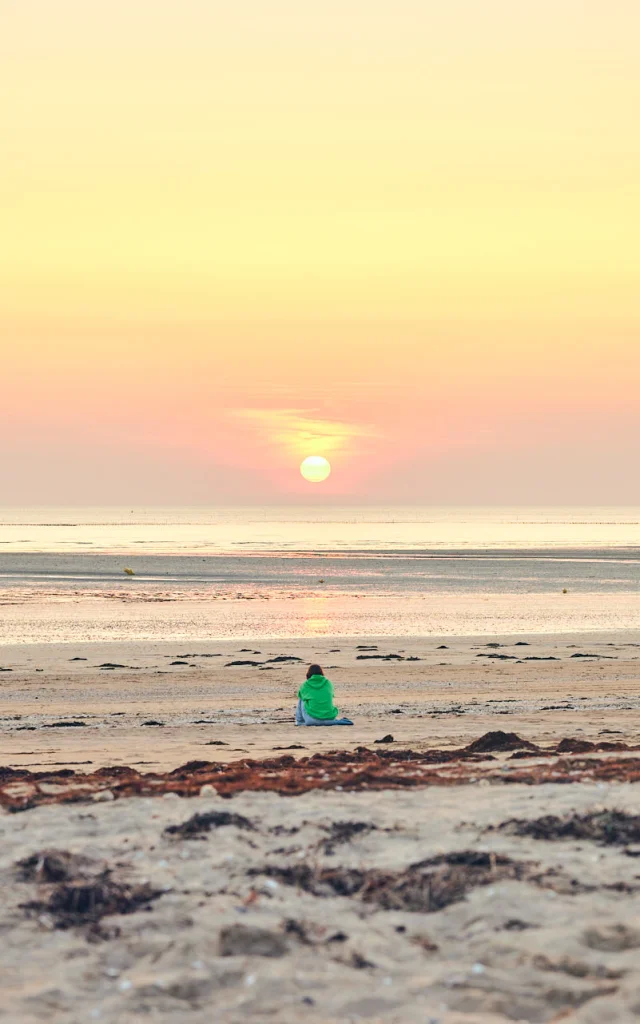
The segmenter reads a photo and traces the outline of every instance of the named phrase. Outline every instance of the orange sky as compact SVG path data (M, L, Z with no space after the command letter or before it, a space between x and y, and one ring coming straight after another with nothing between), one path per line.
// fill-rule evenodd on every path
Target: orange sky
M538 0L534 3L505 0L307 0L180 0L19 0L0 12L0 63L4 97L0 169L0 324L4 388L0 412L0 503L200 503L262 501L640 503L640 260L640 69L640 7L636 0ZM296 467L307 454L326 454L334 472L322 486L303 482Z

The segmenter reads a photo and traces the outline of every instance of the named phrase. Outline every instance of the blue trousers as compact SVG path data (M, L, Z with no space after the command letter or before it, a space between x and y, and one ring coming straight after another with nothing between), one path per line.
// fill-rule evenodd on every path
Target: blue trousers
M353 725L352 721L346 717L326 720L327 719L317 719L307 714L303 702L300 698L296 707L295 720L296 726L328 726L343 725L348 726Z

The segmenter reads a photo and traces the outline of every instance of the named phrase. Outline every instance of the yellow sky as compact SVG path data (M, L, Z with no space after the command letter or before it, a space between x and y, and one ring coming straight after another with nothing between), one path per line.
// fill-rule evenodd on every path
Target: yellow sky
M294 472L291 424L298 421L300 457L329 437L337 463L326 493L366 500L534 500L533 474L544 473L541 500L640 500L626 469L638 454L640 157L637 111L640 107L640 7L635 0L448 0L233 0L9 0L0 7L1 147L0 325L5 379L11 381L0 417L7 500L121 500L137 479L137 500L166 500L176 471L188 480L184 500L296 500L306 494ZM531 469L491 490L485 481L489 465L511 468L518 461ZM573 485L567 487L567 463L580 467Z

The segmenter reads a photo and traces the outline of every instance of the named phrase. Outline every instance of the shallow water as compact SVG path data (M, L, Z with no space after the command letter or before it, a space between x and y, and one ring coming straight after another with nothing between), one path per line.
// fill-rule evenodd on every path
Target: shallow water
M634 629L640 625L640 509L263 509L84 509L3 510L0 515L0 643L89 640L198 639L234 637L485 635Z

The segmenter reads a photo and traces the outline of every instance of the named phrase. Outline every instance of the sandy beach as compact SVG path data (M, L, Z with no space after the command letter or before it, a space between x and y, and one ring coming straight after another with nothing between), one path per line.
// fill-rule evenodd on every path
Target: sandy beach
M633 778L638 778L640 634L625 632L588 635L266 641L252 644L77 644L4 646L2 650L2 874L4 883L2 977L7 1022L103 1020L115 1024L141 1019L199 1022L222 1020L434 1022L449 1024L510 1021L632 1021L640 1014L638 890L640 831ZM293 726L294 696L309 660L320 660L336 686L339 707L357 723L351 728L312 730ZM480 746L481 753L466 752L477 738L501 731L517 739ZM15 814L25 793L38 793L28 809Z
M0 1024L629 1024L640 1021L640 352L638 133L640 2L347 0L217 3L204 0L25 0L1 4L3 92L12 97L2 128L0 300L3 381L0 423Z
M395 639L263 641L249 644L193 643L187 648L174 643L25 645L0 648L3 764L34 769L129 764L165 771L194 759L232 760L244 753L256 758L270 756L274 748L296 742L312 752L342 747L353 749L391 732L399 743L420 750L426 746L459 745L491 729L506 728L543 742L571 734L591 739L607 728L629 743L637 733L640 704L640 631L584 635ZM308 662L319 660L335 684L339 707L356 722L353 728L305 731L293 728L293 707Z

